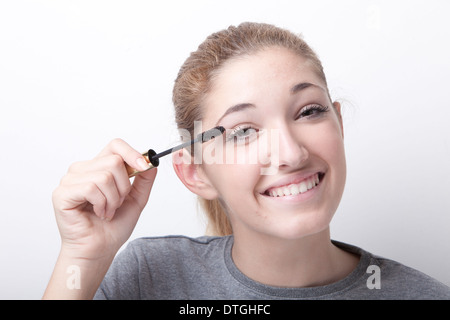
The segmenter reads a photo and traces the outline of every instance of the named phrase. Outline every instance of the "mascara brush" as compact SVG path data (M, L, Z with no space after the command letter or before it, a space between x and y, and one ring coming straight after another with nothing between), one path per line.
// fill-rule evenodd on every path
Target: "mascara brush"
M211 129L201 133L195 138L188 142L186 142L172 148L166 150L160 153L156 153L153 149L149 149L147 152L142 154L147 162L151 166L145 171L159 166L159 158L167 155L184 148L191 146L196 143L200 142L203 143L221 135L225 132L225 128L221 126L218 126ZM125 164L129 178L133 177L144 171L139 171L131 167L127 164Z

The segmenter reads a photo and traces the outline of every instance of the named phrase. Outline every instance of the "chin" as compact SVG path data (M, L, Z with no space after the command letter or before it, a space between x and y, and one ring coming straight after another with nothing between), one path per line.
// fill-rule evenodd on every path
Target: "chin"
M275 223L271 224L268 228L267 232L278 238L288 240L298 240L312 235L317 234L329 229L329 226L331 221L332 215L315 212L312 212L307 214L305 213L300 216L296 217L292 219L282 219L285 221L280 221L280 219Z

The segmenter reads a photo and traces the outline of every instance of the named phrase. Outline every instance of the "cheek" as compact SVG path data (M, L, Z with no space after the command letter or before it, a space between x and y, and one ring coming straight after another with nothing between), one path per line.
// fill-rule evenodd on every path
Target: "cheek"
M211 184L218 192L219 196L228 206L232 207L234 203L241 203L245 199L249 199L255 191L255 187L259 177L259 166L254 164L225 164L204 165L204 170L209 178Z
M330 197L329 205L336 209L342 196L344 190L346 179L346 164L344 144L341 130L337 122L335 123L331 123L324 125L311 142L310 147L311 152L326 162L328 168L327 175L327 179L329 183L326 184L327 192Z
M313 154L318 156L322 159L327 162L331 169L345 170L345 153L342 133L338 121L329 121L318 127L314 128L314 132L311 132L307 135L309 136L307 148Z

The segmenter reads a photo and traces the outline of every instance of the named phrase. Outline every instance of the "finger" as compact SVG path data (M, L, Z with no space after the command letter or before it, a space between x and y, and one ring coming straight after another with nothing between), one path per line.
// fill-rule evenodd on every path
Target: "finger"
M154 169L143 172L136 176L131 188L130 195L137 203L141 208L144 208L147 202L157 174L157 168L152 168Z
M114 154L96 158L90 160L76 163L71 166L67 175L63 179L65 183L72 183L76 182L79 183L90 180L92 176L87 174L85 173L94 174L97 172L109 172L113 175L115 183L118 189L119 195L122 200L127 196L131 188L131 183L128 176L123 159L121 156Z
M89 172L80 174L71 175L73 176L65 179L70 179L70 184L75 185L87 185L94 184L100 192L105 196L106 202L104 205L104 213L101 217L109 220L113 217L116 210L121 206L124 199L126 195L121 196L116 181L116 179L113 173L109 171L97 171L93 172ZM64 183L68 184L67 182Z
M102 192L106 199L106 202L104 218L110 221L113 217L117 208L119 208L122 203L121 197L117 186L115 180L114 175L109 171L105 171L103 172L97 172L93 178L93 180L97 186L100 191Z
M80 208L85 207L87 203L91 204L94 212L99 218L104 218L106 210L106 198L95 183L91 182L87 183L66 185L59 186L53 193L52 198L55 211L62 213L64 215Z
M123 161L133 168L139 171L143 171L147 170L150 166L147 162L142 154L134 149L127 143L121 139L114 139L99 153L98 157L101 157L113 154L118 155L123 159Z
M157 174L157 169L156 168L144 172L135 177L129 196L118 211L114 219L128 225L131 224L136 223L142 211L147 203L155 178Z

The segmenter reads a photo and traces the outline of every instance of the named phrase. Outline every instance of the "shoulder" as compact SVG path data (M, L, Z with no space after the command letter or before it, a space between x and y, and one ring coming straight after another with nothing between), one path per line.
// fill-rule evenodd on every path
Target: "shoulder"
M420 271L405 265L397 261L377 255L373 254L355 246L337 242L336 244L343 249L366 257L366 263L364 268L366 269L366 288L372 289L367 297L377 299L450 299L450 287L449 287L428 275Z
M380 265L381 286L384 286L386 291L401 295L405 299L450 299L450 287L449 287L430 276L418 270L391 259L386 258L374 255L374 260Z
M126 251L134 256L138 260L144 260L149 263L157 263L163 261L166 263L170 261L192 261L198 259L215 258L219 255L223 255L223 250L229 240L229 237L216 237L210 236L192 237L177 235L172 236L150 237L145 237L136 239L130 242L124 251Z
M221 270L220 262L223 261L224 248L229 240L229 237L203 237L193 238L185 236L165 236L161 237L150 237L140 238L130 241L126 247L121 250L114 260L105 277L96 295L96 299L139 299L186 298L185 292L179 286L180 278L182 283L190 283L190 287L196 287L191 283L197 283L185 279L197 279L200 271L209 270Z
M190 250L204 250L209 248L220 247L228 240L228 237L200 236L202 237L191 237L180 235L169 235L171 236L149 237L145 237L139 238L134 240L129 243L128 247L136 252L144 250L158 250L162 249L181 250L189 249Z

